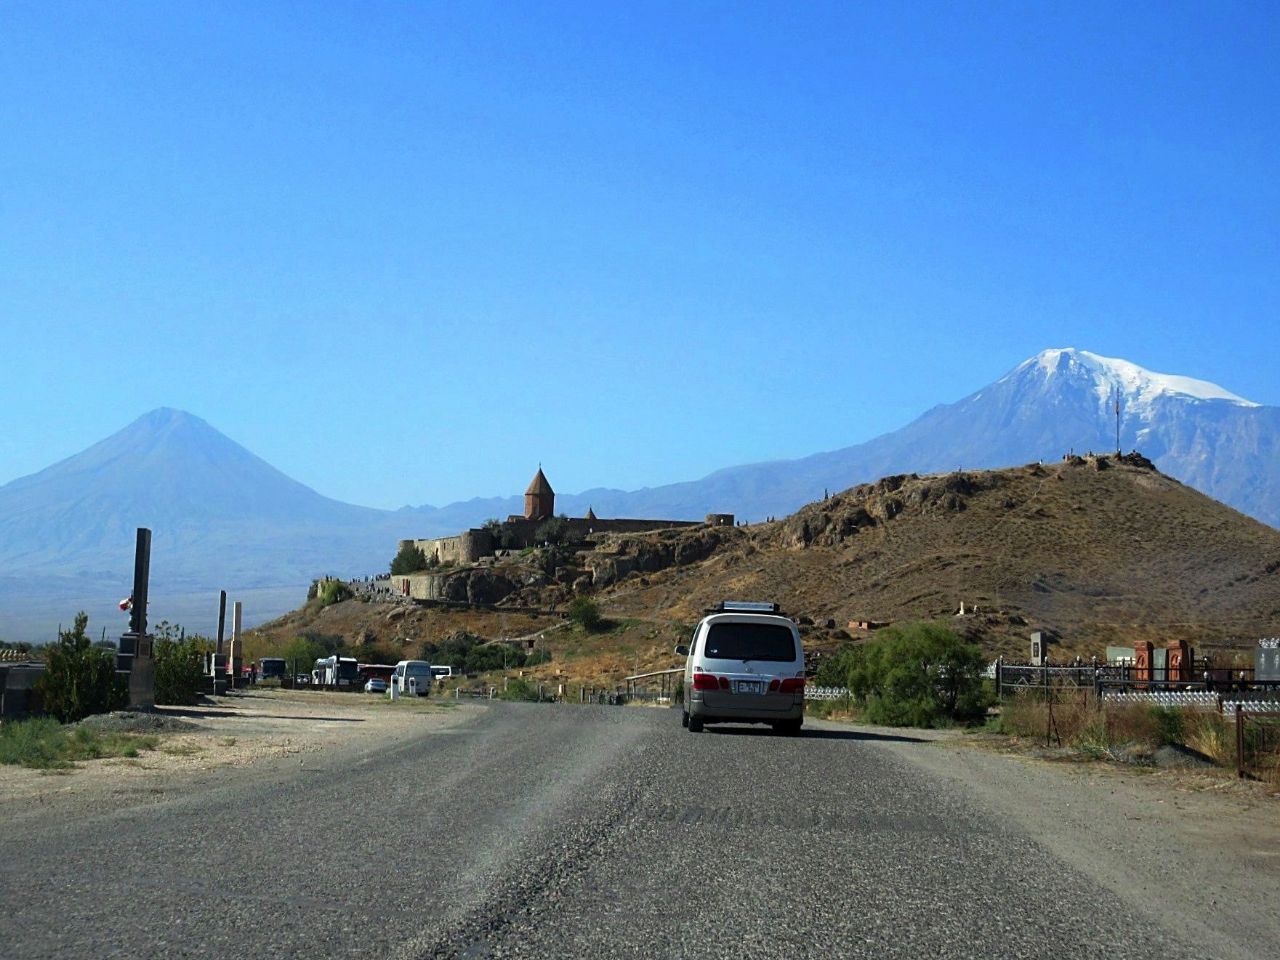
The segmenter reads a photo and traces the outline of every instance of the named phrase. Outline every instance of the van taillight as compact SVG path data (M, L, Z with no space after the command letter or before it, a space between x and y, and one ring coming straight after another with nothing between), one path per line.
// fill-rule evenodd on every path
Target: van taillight
M692 686L694 690L701 691L715 690L719 688L720 682L728 682L719 680L715 675L704 673L694 673Z
M780 688L780 692L784 694L801 694L804 692L805 680L804 676L796 678L786 678L781 681Z

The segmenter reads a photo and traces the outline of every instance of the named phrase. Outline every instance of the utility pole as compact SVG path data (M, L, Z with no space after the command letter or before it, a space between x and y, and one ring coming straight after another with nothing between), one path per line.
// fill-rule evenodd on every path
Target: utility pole
M1116 450L1117 458L1121 457L1120 430L1121 404L1121 391L1119 385L1115 388L1114 409L1116 421Z

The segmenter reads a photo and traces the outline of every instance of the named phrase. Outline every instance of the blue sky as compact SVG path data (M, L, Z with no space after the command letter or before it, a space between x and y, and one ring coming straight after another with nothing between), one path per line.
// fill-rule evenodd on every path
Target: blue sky
M979 388L1045 347L1072 346L1215 382L1255 401L1277 405L1280 284L1280 6L1259 4L484 4L64 4L45 2L0 5L0 325L5 337L0 483L46 467L163 404L194 412L295 478L339 499L385 507L520 492L540 460L558 491L650 485L697 477L722 466L829 450L867 439Z

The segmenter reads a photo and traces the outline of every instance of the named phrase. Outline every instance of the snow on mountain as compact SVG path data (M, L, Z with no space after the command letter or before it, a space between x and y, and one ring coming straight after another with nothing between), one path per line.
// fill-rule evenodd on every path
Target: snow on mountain
M1169 396L1204 401L1221 400L1247 407L1261 406L1212 383L1184 376L1156 373L1126 360L1106 357L1073 348L1056 348L1046 350L1023 363L999 382L1022 376L1036 368L1042 372L1049 387L1056 378L1091 381L1101 407L1109 408L1117 391L1121 394L1122 407L1139 414L1150 412L1156 398Z
M697 518L710 511L732 512L751 521L769 515L782 516L823 495L894 473L923 473L998 467L1057 458L1069 452L1108 451L1116 448L1113 392L1121 391L1121 448L1141 450L1166 473L1258 519L1280 526L1280 408L1261 406L1212 383L1190 377L1152 372L1134 363L1067 347L1043 351L968 397L933 408L906 426L863 443L794 460L766 462L722 469L699 480L627 493L602 491L592 498L598 514Z

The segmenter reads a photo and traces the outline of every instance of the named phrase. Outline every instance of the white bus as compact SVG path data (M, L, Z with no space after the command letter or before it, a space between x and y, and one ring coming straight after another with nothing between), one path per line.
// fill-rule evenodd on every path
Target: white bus
M354 689L359 686L359 674L358 663L355 658L334 655L326 658L317 659L313 671L313 684L329 689Z
M420 696L428 696L434 679L432 666L427 662L419 660L402 660L397 663L391 681L393 695L406 695L412 692Z

